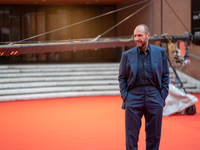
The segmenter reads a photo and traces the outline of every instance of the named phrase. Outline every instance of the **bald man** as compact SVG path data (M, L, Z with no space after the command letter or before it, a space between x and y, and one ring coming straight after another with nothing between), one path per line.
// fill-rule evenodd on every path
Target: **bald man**
M141 125L141 119L144 114L145 120L146 142L146 150L158 150L160 141L161 133L162 120L163 108L165 105L165 100L168 94L169 86L169 71L167 59L165 49L155 46L149 44L150 32L147 26L142 24L136 27L133 34L135 42L137 46L123 53L121 58L119 70L119 74L118 78L121 96L123 100L122 107L125 111L125 119L126 141L126 150L138 150L138 138Z

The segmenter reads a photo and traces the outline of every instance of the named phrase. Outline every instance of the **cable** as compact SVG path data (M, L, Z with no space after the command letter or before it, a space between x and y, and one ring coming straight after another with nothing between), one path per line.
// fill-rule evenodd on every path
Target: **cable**
M197 56L190 53L188 55L191 57L193 57L200 60L200 57Z
M69 25L63 27L47 32L36 35L22 40L8 44L10 45L23 42L24 41L28 40L44 35L57 31L70 27L76 25L92 20L106 15L111 14L115 12L116 12L132 7L136 5L141 4L150 0L146 0L139 2L125 7L112 11L96 16L82 21Z
M125 18L121 21L109 29L104 32L100 35L99 35L91 41L95 41L103 35L107 33L108 32L122 23L127 20L134 15L146 7L151 4L154 0L153 0L147 4L146 5L142 7L138 10Z
M173 9L169 4L167 1L167 0L164 1L168 4L168 5L175 15L179 20L186 30L186 31L190 32L189 31L186 27L178 16Z

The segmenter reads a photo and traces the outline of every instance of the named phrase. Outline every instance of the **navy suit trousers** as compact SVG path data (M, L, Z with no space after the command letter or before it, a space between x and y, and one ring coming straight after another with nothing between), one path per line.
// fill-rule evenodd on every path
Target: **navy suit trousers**
M144 114L145 120L146 142L146 150L158 150L160 141L161 134L162 118L163 110L163 106L164 100L162 99L160 91L155 87L153 86L145 86L141 87L136 87L129 91L126 100L125 118L126 138L126 150L138 150L138 138L141 125L141 119Z

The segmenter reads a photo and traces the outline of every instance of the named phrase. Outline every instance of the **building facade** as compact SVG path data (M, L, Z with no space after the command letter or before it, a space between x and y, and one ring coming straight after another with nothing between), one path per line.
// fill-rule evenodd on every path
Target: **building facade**
M30 1L22 0L9 0L5 1L0 1L0 40L1 44L6 44L24 39L43 33L47 32L90 18L136 3L144 2L140 0L92 0L28 0ZM200 6L198 0L153 0L155 1L118 26L104 35L103 37L131 36L135 27L139 24L146 24L150 28L152 35L159 35L163 34L172 35L184 35L186 31L192 33L192 2ZM105 49L61 52L19 55L13 56L1 56L0 61L2 63L52 63L54 62L59 63L96 62L119 62L122 51L120 48L109 48ZM75 39L94 38L110 28L125 18L150 2L149 0L145 2L127 9L114 13L83 23L38 37L25 42L31 42L63 40ZM200 73L195 68L200 62L198 59L190 58L190 69L196 76L199 80ZM200 57L200 50L198 46L190 45L189 50L190 53ZM125 50L130 49L127 46Z

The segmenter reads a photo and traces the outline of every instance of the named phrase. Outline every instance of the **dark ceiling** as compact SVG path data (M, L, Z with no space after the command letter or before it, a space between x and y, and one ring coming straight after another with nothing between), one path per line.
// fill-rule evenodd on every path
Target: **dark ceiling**
M129 0L0 0L0 4L8 4L25 5L114 5L122 3L127 1L131 1ZM135 0L131 0L133 1Z

